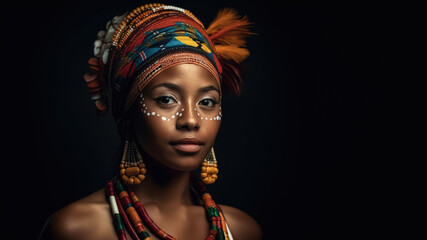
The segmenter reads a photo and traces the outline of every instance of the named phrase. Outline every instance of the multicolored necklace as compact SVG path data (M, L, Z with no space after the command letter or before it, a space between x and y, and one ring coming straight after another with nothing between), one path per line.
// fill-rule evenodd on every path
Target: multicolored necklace
M143 221L154 234L161 239L170 240L176 240L178 239L168 234L157 226L149 216L147 212L135 193L126 191L119 178L116 178L108 182L106 189L113 217L113 223L120 240L126 240L125 226L133 240L152 240L144 227ZM191 176L190 182L192 186L197 192L199 196L203 201L205 209L210 220L210 227L209 236L204 240L230 240L227 227L224 216L220 208L213 200L211 196L207 191L205 184L198 179L193 173Z

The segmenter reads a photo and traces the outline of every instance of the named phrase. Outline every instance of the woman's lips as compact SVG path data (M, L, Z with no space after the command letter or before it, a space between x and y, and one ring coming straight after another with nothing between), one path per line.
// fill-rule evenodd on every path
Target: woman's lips
M189 153L193 153L197 152L201 149L201 145L204 144L199 140L195 138L185 138L169 143L177 150L183 152Z
M192 153L197 152L201 149L200 145L196 144L175 144L177 145L172 145L174 148L182 152Z

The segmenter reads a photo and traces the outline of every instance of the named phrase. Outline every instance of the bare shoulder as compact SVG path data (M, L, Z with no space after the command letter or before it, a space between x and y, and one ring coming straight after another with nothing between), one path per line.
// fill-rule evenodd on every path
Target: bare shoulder
M107 239L116 236L111 222L111 218L109 212L109 205L105 198L104 189L102 189L88 196L70 204L54 213L51 217L47 226L46 232L42 239L68 240L77 239Z
M261 228L255 219L243 211L234 207L229 206L225 205L220 205L221 209L223 212L233 237L236 240L242 240L240 239L249 240L258 240L262 239L262 232Z

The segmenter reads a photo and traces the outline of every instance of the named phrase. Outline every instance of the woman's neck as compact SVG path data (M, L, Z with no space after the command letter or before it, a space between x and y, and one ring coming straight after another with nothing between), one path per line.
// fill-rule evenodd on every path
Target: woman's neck
M147 171L145 180L141 184L131 187L131 189L138 197L143 204L154 203L164 207L176 207L180 205L192 205L190 185L189 184L191 172L185 171L178 171L165 167L154 160L147 164Z

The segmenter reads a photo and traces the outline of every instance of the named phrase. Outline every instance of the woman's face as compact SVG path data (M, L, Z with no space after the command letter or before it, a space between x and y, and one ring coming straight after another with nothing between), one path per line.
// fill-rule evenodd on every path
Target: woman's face
M181 171L190 171L197 168L210 150L213 145L219 129L222 117L221 113L219 85L215 78L204 68L194 64L181 64L163 71L153 79L149 83L144 89L136 104L137 108L133 123L135 129L137 141L144 151L163 165L171 169Z

